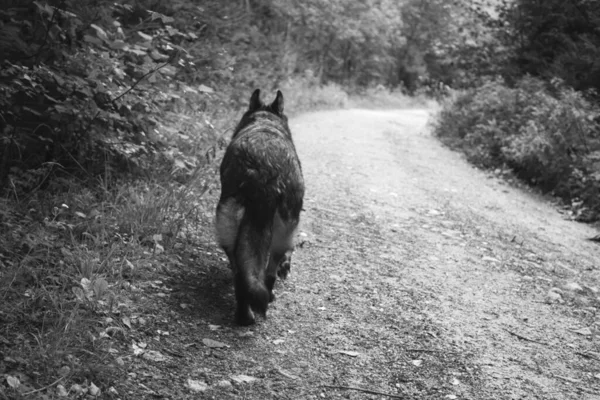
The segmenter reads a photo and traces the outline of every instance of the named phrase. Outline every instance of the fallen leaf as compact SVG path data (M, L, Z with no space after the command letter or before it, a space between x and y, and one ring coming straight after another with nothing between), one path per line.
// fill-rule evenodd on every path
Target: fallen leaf
M14 389L17 389L21 384L20 380L16 377L9 375L6 376L6 381L9 386Z
M208 347L211 348L225 348L229 347L227 344L210 339L206 338L204 339L203 340L203 344Z
M89 394L96 397L100 395L101 394L101 390L92 382L91 381L89 388Z
M357 357L361 353L354 351L338 350L337 353L344 354L353 357Z
M297 376L293 375L290 373L280 368L276 368L277 372L281 374L283 376L289 379L296 380L300 379Z
M131 322L129 317L123 317L122 320L123 324L129 328L130 329L132 329Z
M66 389L63 385L59 384L56 388L58 397L68 397L68 393Z
M285 342L283 339L275 339L277 340L273 340L273 344L277 345L281 344Z
M141 358L143 358L150 361L161 362L163 362L167 360L167 359L168 358L158 351L152 350L147 350L149 351L145 351Z
M242 375L235 375L230 378L235 382L239 384L247 383L251 383L259 379L257 379L257 378L241 374Z
M577 292L582 292L583 290L583 288L578 284L574 282L567 282L563 287L563 289L570 291Z
M211 331L215 331L221 328L221 326L217 325L208 324L209 328Z
M592 330L589 328L587 327L576 330L570 330L573 332L582 335L587 336L591 336L592 334Z
M559 303L563 303L564 301L561 294L556 290L551 289L547 294L545 297L545 302L548 304Z
M144 347L143 347L138 344L134 343L132 344L133 352L134 356L138 356L144 353Z
M423 361L421 360L412 360L413 365L418 366L416 367L420 367L422 365Z
M83 392L84 391L82 386L78 384L74 384L70 387L69 392L77 394L82 394Z
M192 391L195 392L203 392L207 390L208 386L205 382L197 380L188 379L187 383L187 387Z
M460 382L457 378L453 378L451 382L452 385L459 385L460 383Z
M198 90L203 93L207 93L209 94L214 93L214 89L205 85L201 84L200 86L199 84Z
M148 41L152 41L153 37L142 32L138 31L138 35L144 40Z

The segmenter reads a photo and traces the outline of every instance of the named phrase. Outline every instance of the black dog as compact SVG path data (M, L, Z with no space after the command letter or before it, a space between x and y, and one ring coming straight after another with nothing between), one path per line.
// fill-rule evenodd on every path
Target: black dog
M277 275L284 279L289 271L295 233L298 224L304 196L304 183L301 167L283 109L283 94L278 90L275 101L267 106L260 101L260 90L256 89L251 97L249 108L240 121L227 148L220 167L221 185L221 195L216 212L216 226L218 241L228 256L234 275L234 282L237 305L236 320L240 325L249 325L255 322L253 311L266 317L268 303L274 300L273 289Z

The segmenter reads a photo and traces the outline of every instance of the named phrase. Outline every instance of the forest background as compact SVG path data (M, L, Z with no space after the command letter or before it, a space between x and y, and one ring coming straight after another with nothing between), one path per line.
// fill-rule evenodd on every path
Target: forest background
M223 148L254 87L267 93L283 89L289 113L340 107L398 108L440 104L432 129L442 142L465 153L471 162L555 196L566 216L582 222L596 222L600 214L600 95L600 3L593 0L448 1L444 0L246 0L226 1L192 0L115 2L100 0L5 0L0 3L0 297L0 343L8 360L1 365L7 370L17 368L45 378L38 382L2 381L0 392L24 393L56 379L61 356L75 347L95 352L89 330L101 310L108 309L133 276L143 276L142 262L158 254L175 259L179 241L194 239L189 223L205 224L207 216L201 214L203 195L215 187L216 166ZM84 369L68 376L74 382L115 379L108 368ZM92 363L92 357L81 351L76 363ZM34 341L18 332L36 332Z

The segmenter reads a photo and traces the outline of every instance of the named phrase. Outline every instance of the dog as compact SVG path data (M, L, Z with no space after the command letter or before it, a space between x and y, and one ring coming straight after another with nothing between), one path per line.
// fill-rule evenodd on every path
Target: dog
M248 109L241 118L226 149L220 168L221 194L216 210L216 230L218 242L227 255L233 273L236 302L236 322L241 325L255 324L255 313L265 318L269 303L274 300L273 289L277 276L285 280L291 268L291 256L294 246L294 238L300 219L305 188L302 170L285 114L283 94L279 90L272 104L265 105L260 98L260 90L256 89L251 96Z

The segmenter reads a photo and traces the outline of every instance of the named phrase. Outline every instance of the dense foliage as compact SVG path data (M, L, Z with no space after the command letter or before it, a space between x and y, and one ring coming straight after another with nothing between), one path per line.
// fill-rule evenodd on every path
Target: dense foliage
M587 221L597 220L600 214L600 165L599 161L600 115L598 92L600 88L600 4L594 1L576 0L570 2L554 1L517 0L497 2L481 2L472 14L480 21L484 36L473 43L473 49L480 50L480 58L468 57L472 53L466 52L470 67L463 70L471 83L458 85L467 89L456 94L454 101L446 103L436 125L436 134L448 143L463 150L471 160L485 167L494 168L508 167L529 184L559 195L572 210L575 219Z
M490 81L480 87L460 93L451 105L443 109L436 124L436 132L445 143L463 150L472 162L487 168L509 167L522 179L545 190L550 191L570 202L576 203L575 218L586 221L596 218L600 210L600 205L597 201L600 190L600 133L593 117L598 115L598 109L581 94L557 81L551 86L535 78L526 77L510 88L501 81Z

